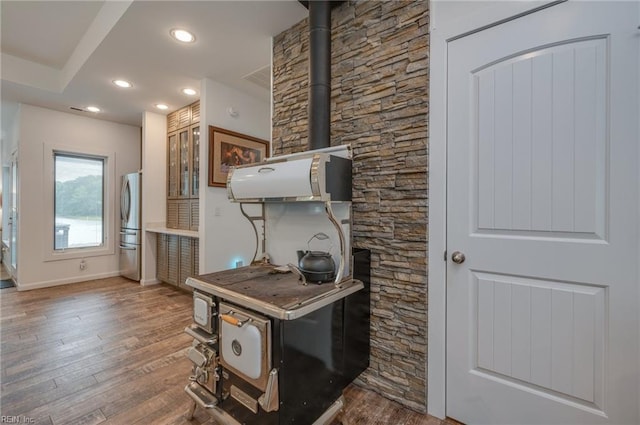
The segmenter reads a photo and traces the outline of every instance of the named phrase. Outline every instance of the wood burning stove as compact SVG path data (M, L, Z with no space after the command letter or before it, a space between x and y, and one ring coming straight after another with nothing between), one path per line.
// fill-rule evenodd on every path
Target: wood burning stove
M199 405L223 424L328 424L341 410L344 404L342 390L369 365L369 296L370 254L365 250L353 250L351 244L351 210L350 147L344 146L273 158L260 164L236 168L230 173L228 185L229 197L242 204L242 210L253 226L256 236L256 255L250 266L189 278L186 283L194 288L194 324L184 330L195 338L187 354L193 363L190 381L185 390L194 401L193 410ZM337 269L335 282L304 285L295 269L296 248L320 231L340 243L335 253Z

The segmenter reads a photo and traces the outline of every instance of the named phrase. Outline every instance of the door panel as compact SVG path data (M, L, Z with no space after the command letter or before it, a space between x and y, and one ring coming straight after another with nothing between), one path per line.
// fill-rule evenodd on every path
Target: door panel
M597 408L602 402L604 336L605 288L599 287L485 273L472 273L473 296L472 305L475 311L476 322L472 325L475 351L471 356L477 359L476 372L516 381L529 389L546 388L555 392L559 397L582 399Z
M638 282L638 44L637 29L638 3L566 2L450 42L448 46L448 126L447 251L463 251L467 260L460 264L447 262L447 415L466 423L555 424L639 423Z
M140 281L140 246L138 245L120 243L120 274L123 276L133 280Z
M131 173L122 176L121 204L121 219L121 227L128 229L140 229L141 212L140 208L141 186L141 175L138 173Z
M474 110L478 124L476 146L477 180L478 230L500 230L524 234L531 231L559 233L584 233L592 236L604 230L606 137L606 100L609 96L606 85L605 59L609 53L605 37L583 41L575 40L552 47L529 50L514 57L510 56L472 73L474 88L472 103L479 105Z

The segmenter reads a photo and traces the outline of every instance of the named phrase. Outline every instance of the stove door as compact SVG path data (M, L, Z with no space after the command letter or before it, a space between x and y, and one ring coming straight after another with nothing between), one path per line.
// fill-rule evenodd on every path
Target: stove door
M222 365L261 390L265 390L271 366L271 344L270 319L251 313L236 306L220 302L219 326L220 334L219 338L220 360Z
M211 334L215 333L214 324L215 312L213 296L208 294L204 294L196 290L193 293L193 319L197 326Z

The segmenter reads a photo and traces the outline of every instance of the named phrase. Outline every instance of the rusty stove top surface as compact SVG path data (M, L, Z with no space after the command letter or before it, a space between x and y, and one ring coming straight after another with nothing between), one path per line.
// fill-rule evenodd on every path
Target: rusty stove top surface
M297 276L290 272L283 273L276 270L275 266L259 264L207 274L196 276L187 280L187 284L198 289L257 310L269 315L286 319L291 319L292 312L303 307L311 308L315 300L319 302L331 298L339 299L362 288L362 283L351 279L343 280L338 287L332 282L320 284L310 283L306 285L302 285ZM323 302L318 308L327 304Z

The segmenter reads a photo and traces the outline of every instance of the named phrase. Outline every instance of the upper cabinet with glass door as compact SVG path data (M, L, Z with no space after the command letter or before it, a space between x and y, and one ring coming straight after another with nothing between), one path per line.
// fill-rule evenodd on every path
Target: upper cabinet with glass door
M177 132L173 132L168 135L168 151L167 153L168 159L167 163L168 167L168 177L167 181L168 185L167 191L167 195L169 199L177 198L178 196L179 165L178 148L178 139Z
M191 138L191 183L190 187L191 191L191 198L199 198L199 180L200 158L200 128L199 124L190 126L191 132L190 134Z
M190 135L190 131L188 127L184 129L178 130L180 164L179 181L180 183L179 198L189 198L191 193L190 187L190 166L191 154L190 156L191 149L189 137Z
M200 114L199 101L172 113L167 116L168 132L168 199L193 199L199 197L199 122Z

